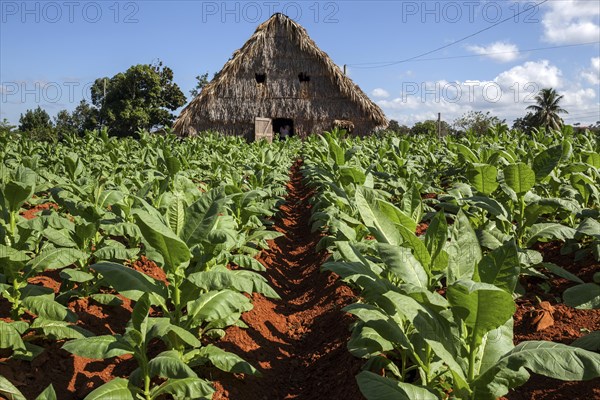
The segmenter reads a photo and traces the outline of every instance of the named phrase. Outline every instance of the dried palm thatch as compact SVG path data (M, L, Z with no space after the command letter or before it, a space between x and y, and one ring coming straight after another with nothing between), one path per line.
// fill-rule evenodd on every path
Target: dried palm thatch
M277 13L260 25L241 49L237 50L223 68L184 109L174 124L174 131L181 136L195 135L202 131L213 130L229 135L243 135L250 139L254 138L254 117L260 117L293 119L294 134L302 136L333 128L335 120L350 121L356 134L367 134L375 129L387 126L388 121L380 108L367 97L363 91L334 64L327 54L318 48L305 29L285 15Z

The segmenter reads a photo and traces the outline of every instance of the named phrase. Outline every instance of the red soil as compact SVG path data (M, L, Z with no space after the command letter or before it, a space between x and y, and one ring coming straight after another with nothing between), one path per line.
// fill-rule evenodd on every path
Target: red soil
M341 399L354 400L363 398L356 384L355 375L359 372L362 362L351 355L346 347L349 337L350 316L340 309L355 300L354 293L331 273L320 273L319 268L328 256L323 252L315 254L314 249L320 238L320 234L311 234L308 222L310 215L310 206L307 201L312 194L302 183L298 163L293 167L287 200L281 209L274 228L285 235L270 242L270 248L262 253L259 259L267 269L265 276L282 299L273 301L257 294L253 296L254 309L242 316L249 329L230 327L219 347L234 352L255 366L262 374L261 378L220 374L215 377L217 390L213 400L236 399L274 400L279 399Z
M32 207L21 212L21 214L24 218L29 220L35 218L39 212L52 208L56 211L58 209L58 205L54 203L50 202L39 204L37 205Z
M518 308L515 314L515 321L514 338L515 344L529 340L546 340L568 344L589 332L600 330L600 310L582 310L571 308L559 302L562 294L567 288L576 284L563 278L555 277L548 273L551 279L546 281L551 288L547 293L538 285L545 281L535 278L522 279L522 283L527 291L527 295L517 301ZM585 382L565 382L536 375L532 375L531 379L524 385L516 389L505 397L509 400L538 400L583 399L588 400L600 398L600 378ZM600 271L600 264L589 256L575 263L573 255L560 255L561 242L537 244L536 249L542 252L545 262L552 262L562 267L581 278L585 282L590 282L594 273ZM541 329L535 317L545 313L546 322L551 323L548 327ZM539 299L547 303L541 306ZM551 305L550 310L546 304Z
M158 266L154 261L150 260L142 255L139 260L130 263L130 267L151 277L168 285L166 274L163 269Z
M428 222L424 222L419 224L418 224L416 228L415 234L418 236L424 235L429 226L429 224Z
M44 339L36 339L31 343L44 347L44 351L31 362L21 360L1 358L9 354L0 356L0 374L10 380L29 399L33 399L47 386L52 383L58 399L65 400L82 399L95 388L116 377L126 377L137 367L135 362L129 355L105 360L96 360L75 356L61 349L64 341L52 341ZM125 327L131 316L132 305L130 300L118 295L122 301L122 305L114 306L102 305L89 298L74 298L68 302L67 307L78 315L79 319L76 324L98 335L121 333L125 332ZM60 286L61 282L58 271L48 271L29 279L29 283L41 285L51 288L56 292ZM0 304L0 317L7 317L9 308L7 300L1 299ZM23 319L30 320L29 316ZM1 320L10 320L8 317Z
M287 201L281 208L275 227L283 236L270 242L270 249L261 253L259 259L267 269L264 275L283 299L279 300L267 299L257 294L253 294L254 309L241 317L250 329L229 328L219 346L240 355L260 370L263 377L235 376L210 370L217 389L214 400L336 399L353 400L363 399L354 379L363 361L353 358L346 348L352 318L340 309L353 302L356 296L332 274L319 273L320 266L327 257L326 253L315 253L314 248L321 238L321 234L311 234L308 225L310 206L306 200L313 194L302 185L298 162L293 168ZM70 400L81 399L96 387L116 377L127 377L135 367L135 361L128 356L104 360L92 360L74 356L60 349L63 343L37 339L32 342L46 349L32 362L3 358L9 354L0 353L0 374L15 384L28 399L34 399L48 384L53 383L59 399ZM559 303L562 292L575 283L553 276L548 282L552 290L546 292L538 285L544 281L534 278L522 279L528 294L517 301L518 308L515 314L515 344L527 340L547 340L568 344L589 331L600 330L600 312L596 310L577 310ZM584 382L564 382L534 375L527 383L508 394L504 399L513 400L600 399L600 379ZM121 297L123 304L116 306L106 306L89 299L73 299L66 305L79 315L78 325L98 335L123 332L131 313L132 302ZM588 282L595 272L600 271L600 264L589 257L578 262L573 262L573 255L560 255L560 242L537 245L547 262L554 262ZM159 280L166 281L165 273L152 261L142 257L129 266ZM28 282L52 288L56 293L61 285L58 271L49 271L32 278ZM34 218L39 211L56 206L46 202L23 212L24 218ZM0 298L0 320L9 321L9 303ZM426 223L418 225L417 234L423 234L427 227ZM27 315L23 318L30 321L33 316ZM161 351L161 345L152 350ZM545 322L540 325L540 315Z

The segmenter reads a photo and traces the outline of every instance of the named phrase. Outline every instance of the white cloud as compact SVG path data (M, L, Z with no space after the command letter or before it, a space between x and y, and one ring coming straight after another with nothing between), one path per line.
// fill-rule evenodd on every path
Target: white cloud
M559 94L564 95L562 106L575 116L596 111L600 107L597 90L579 85L564 78L561 70L546 60L530 61L509 69L488 80L470 80L450 82L442 80L419 83L403 81L400 98L382 99L377 102L389 118L397 120L401 124L411 125L419 121L436 118L439 111L442 115L442 119L450 123L465 113L472 110L489 112L511 125L514 119L525 115L527 106L534 102L534 97L540 89L547 87L558 89Z
M585 80L591 84L596 85L600 84L600 57L596 57L591 59L591 66L589 69L582 71L582 76Z
M378 98L388 98L390 95L385 89L381 88L375 88L371 93L372 96Z
M490 44L486 46L477 46L475 45L467 46L467 50L468 50L476 54L483 55L493 60L501 62L509 62L515 60L518 56L518 47L514 44L507 42L498 41Z
M563 73L555 66L551 65L548 60L542 60L538 61L529 61L503 72L493 80L505 88L509 88L518 85L522 87L529 83L534 83L542 88L545 87L560 88L562 85L561 77Z
M564 44L597 41L600 36L600 25L599 20L600 12L600 8L597 0L563 0L547 2L548 11L542 16L542 22L544 29L543 39L548 42L558 44Z

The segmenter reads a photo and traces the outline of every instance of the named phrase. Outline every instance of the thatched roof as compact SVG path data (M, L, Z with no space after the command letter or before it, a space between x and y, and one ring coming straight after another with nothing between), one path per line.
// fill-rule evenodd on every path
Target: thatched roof
M294 70L305 65L319 63L319 68L328 79L344 101L338 107L347 109L349 101L361 116L356 118L366 120L371 127L386 127L388 122L382 110L348 77L340 69L325 52L319 49L303 27L285 15L278 13L260 25L242 48L236 51L222 69L183 110L174 125L175 132L182 135L198 133L198 126L206 125L202 121L226 121L232 124L239 124L247 120L249 115L260 116L260 110L272 110L278 107L294 108L291 104L284 103L287 99L274 97L271 92L282 93L281 87L274 87L272 91L268 90L258 95L254 103L248 95L249 91L256 90L248 85L257 85L249 79L240 82L240 75L256 68L261 64L270 74L270 69ZM286 59L277 58L276 66L257 59L274 58L278 52L297 56L296 58ZM308 115L314 120L324 119L322 105L318 115ZM311 98L295 92L297 96L289 100L300 99L307 102ZM295 113L310 114L305 104L304 109ZM278 100L277 104L265 105L265 101L274 100Z

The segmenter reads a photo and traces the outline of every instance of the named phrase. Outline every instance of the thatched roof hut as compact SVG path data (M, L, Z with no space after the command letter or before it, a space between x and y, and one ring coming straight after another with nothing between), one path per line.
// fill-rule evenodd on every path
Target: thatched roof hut
M184 109L174 124L174 131L181 136L195 135L202 131L213 130L229 135L245 135L250 141L259 135L255 130L271 130L277 133L282 125L290 125L293 133L302 136L312 133L317 133L334 128L334 121L344 121L352 126L355 134L365 135L378 128L387 126L387 119L380 108L332 62L328 55L317 47L304 28L285 15L277 13L260 25L241 49L237 50L223 68Z

